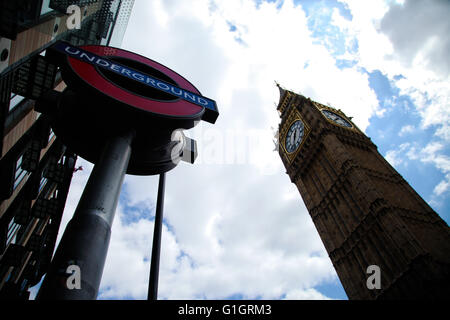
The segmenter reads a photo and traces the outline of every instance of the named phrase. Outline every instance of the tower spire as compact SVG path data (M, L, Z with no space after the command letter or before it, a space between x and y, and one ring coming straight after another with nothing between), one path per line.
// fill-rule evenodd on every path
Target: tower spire
M279 95L279 100L277 108L278 111L280 111L280 107L283 99L285 95L286 91L276 80L274 81L279 90L280 96Z
M276 81L274 81L280 92L280 99L281 99L286 90L283 88L282 88L280 84L275 80Z

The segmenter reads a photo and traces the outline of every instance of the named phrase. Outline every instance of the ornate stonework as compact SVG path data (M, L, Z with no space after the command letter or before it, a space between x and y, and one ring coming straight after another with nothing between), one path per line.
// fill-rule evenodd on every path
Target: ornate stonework
M280 88L280 101L277 109L282 120L279 127L280 139L279 152L291 181L297 186L349 299L450 299L450 228L379 153L375 144L341 111ZM286 152L286 133L299 118L304 124L305 129L301 141L293 152ZM381 289L369 289L367 285L368 269L372 264L380 268ZM298 134L293 136L298 140Z

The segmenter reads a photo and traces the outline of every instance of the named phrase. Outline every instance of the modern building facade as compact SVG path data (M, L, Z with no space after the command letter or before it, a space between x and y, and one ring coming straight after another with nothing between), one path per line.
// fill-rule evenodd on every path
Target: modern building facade
M296 185L335 268L349 299L450 299L450 228L379 153L375 144L341 111L313 101L303 96L284 89L280 87L280 100L277 108L281 118L279 129L279 153L292 183Z
M0 148L0 298L15 299L29 299L29 288L38 284L48 269L53 253L61 219L74 169L77 155L70 151L52 132L49 119L45 114L40 113L35 104L43 93L51 89L62 91L65 87L57 67L45 60L45 50L57 40L64 40L76 45L94 44L120 46L131 12L135 0L24 0L20 1L0 0L0 89L0 131L2 135Z

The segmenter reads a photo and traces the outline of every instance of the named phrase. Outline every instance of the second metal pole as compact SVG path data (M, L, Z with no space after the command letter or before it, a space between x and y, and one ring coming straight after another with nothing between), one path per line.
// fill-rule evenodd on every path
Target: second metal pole
M161 173L159 179L157 202L155 215L154 228L152 251L149 285L148 292L148 296L147 300L157 300L158 285L159 269L160 258L161 240L162 229L163 213L164 202L165 180L165 173Z

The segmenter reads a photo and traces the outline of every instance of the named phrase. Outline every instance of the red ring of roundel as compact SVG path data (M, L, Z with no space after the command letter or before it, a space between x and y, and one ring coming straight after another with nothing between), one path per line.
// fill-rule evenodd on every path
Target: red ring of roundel
M109 81L100 74L93 65L74 58L69 58L69 64L74 72L87 83L101 92L117 100L136 108L158 114L180 117L185 116L193 116L200 113L204 108L181 99L165 102L154 100L131 93ZM200 92L189 82L177 73L162 65L152 60L128 51L104 46L89 45L80 47L85 50L101 56L116 56L135 60L150 66L162 72L176 82L179 87L200 95Z

